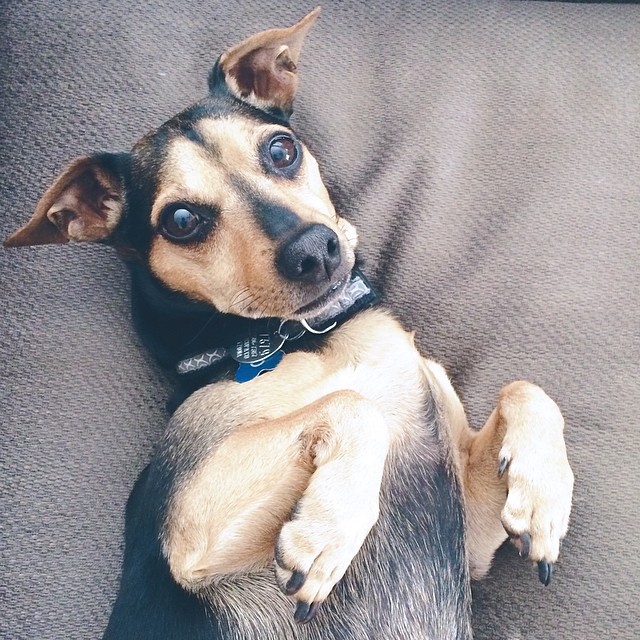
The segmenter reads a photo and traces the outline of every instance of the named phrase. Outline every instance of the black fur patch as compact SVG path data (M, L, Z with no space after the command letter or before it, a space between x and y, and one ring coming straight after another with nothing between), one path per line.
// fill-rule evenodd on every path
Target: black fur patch
M291 209L269 201L257 198L251 199L251 210L253 214L259 222L261 227L267 236L274 240L282 239L297 230L302 224L302 219Z

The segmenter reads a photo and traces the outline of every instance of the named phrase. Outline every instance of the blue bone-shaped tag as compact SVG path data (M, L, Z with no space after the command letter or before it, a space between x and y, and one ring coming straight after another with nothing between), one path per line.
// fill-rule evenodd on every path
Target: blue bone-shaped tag
M282 359L284 355L283 350L278 350L269 357L258 363L240 363L235 374L235 380L240 383L247 382L255 378L262 373L275 369Z

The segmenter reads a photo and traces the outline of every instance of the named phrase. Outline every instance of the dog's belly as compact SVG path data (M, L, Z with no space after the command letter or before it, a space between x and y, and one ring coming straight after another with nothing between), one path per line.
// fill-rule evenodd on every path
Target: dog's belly
M310 623L298 626L293 620L294 602L277 588L272 565L252 575L230 576L207 590L207 601L220 626L219 638L315 640L458 640L471 639L469 581L464 548L464 521L457 480L446 460L433 453L431 439L406 441L405 448L391 452L382 486L380 517L345 575ZM426 404L425 420L438 420Z
M193 597L172 584L166 567L142 568L124 580L109 628L114 630L129 608L142 601L140 589L153 601L160 582L173 590L172 602L184 602L180 607L166 601L151 605L173 611L173 635L150 619L133 635L108 634L104 638L194 638L192 624L199 615L207 631L202 638L293 639L437 639L470 638L468 577L464 549L463 518L458 481L450 459L445 428L434 405L420 357L410 336L386 313L373 311L361 314L335 332L321 352L288 354L275 371L243 385L232 382L217 383L197 392L176 412L139 499L133 498L127 526L135 509L143 508L152 521L145 532L132 532L135 543L144 535L155 538L147 542L150 553L162 555L158 539L166 540L165 521L154 514L166 511L166 491L174 499L217 454L223 454L227 443L253 425L271 425L329 394L345 390L355 391L380 406L392 438L381 490L380 517L344 577L309 624L300 626L293 621L293 602L277 588L272 567L275 536L305 488L312 470L284 468L279 449L258 461L250 478L239 476L237 489L225 486L224 509L216 502L215 513L228 513L229 522L240 491L246 492L247 481L255 487L255 494L265 497L252 503L253 515L269 521L269 526L227 530L227 517L216 523L216 540L223 541L211 556L224 565L231 553L235 554L228 573L200 591L209 613L190 613L188 625L183 611L193 606ZM276 491L278 504L268 500L277 484L289 491ZM191 628L191 636L181 635L184 626ZM215 492L215 486L203 492L208 496ZM144 620L152 613L139 612ZM228 465L227 456L218 459Z
M401 468L396 467L387 475L382 492L383 509L379 520L345 575L311 622L303 626L293 621L294 603L277 588L273 570L268 568L254 574L231 577L210 589L207 595L208 604L220 626L218 638L232 639L351 640L459 640L471 638L469 581L465 561L460 506L457 497L449 491L451 477L443 466L430 467L429 477L412 467L415 462L404 460Z

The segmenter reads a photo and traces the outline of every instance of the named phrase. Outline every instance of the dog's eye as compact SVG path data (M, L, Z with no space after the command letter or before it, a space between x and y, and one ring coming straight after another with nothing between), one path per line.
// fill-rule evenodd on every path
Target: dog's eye
M297 151L293 140L285 137L279 137L271 141L269 148L269 153L275 167L278 168L283 168L292 165L296 158Z
M298 157L298 149L293 139L284 135L279 135L271 140L268 147L268 151L271 162L276 169L284 169L293 165L296 161Z
M200 216L184 207L171 208L166 211L162 217L161 228L164 235L173 240L188 240L194 237L197 233L202 224L203 220Z

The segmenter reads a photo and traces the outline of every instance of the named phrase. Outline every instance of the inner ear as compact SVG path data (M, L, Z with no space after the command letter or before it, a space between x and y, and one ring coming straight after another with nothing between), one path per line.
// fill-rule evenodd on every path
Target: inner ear
M282 29L273 29L255 34L227 51L220 57L210 79L210 88L213 93L221 82L238 98L262 110L275 110L288 117L291 113L298 83L297 66L304 40L308 32L320 13L320 7L317 7L299 22L291 27Z
M4 242L6 247L65 243L71 241L96 241L108 239L118 224L122 215L124 200L124 172L127 165L127 154L104 154L77 158L50 186L40 200L31 219Z

